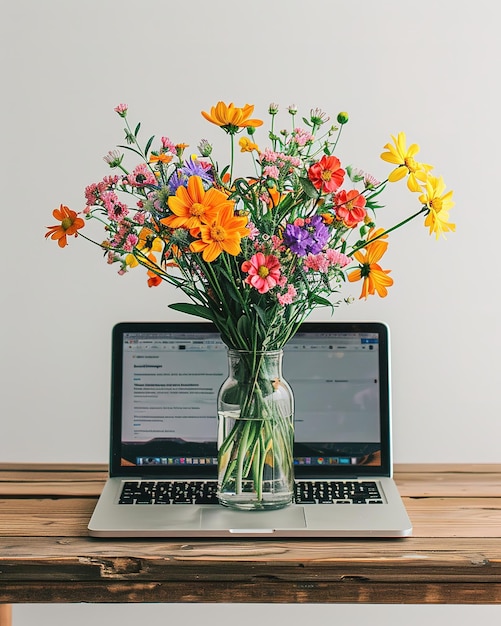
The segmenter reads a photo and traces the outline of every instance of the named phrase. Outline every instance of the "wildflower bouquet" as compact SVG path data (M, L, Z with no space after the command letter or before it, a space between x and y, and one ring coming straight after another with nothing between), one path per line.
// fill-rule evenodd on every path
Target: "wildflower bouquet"
M149 287L165 281L182 290L190 301L170 304L173 309L213 321L227 347L245 355L235 372L245 389L225 399L226 404L238 408L230 428L224 431L220 459L220 489L229 483L233 492L244 491L243 480L253 478L252 492L262 499L264 469L277 467L285 449L291 465L292 429L289 422L277 430L269 429L269 421L277 412L270 403L276 385L259 355L281 349L315 307L341 304L330 299L345 281L362 281L362 298L376 293L383 298L394 281L379 263L388 246L387 234L420 215L435 236L455 229L447 214L454 203L441 178L432 175L432 166L415 160L419 147L415 144L407 147L405 133L400 133L385 146L381 158L395 167L382 183L366 172L343 165L335 153L349 115L339 112L335 124L318 108L298 120L296 106L288 107L288 129L278 129L278 105L269 105L270 125L267 133L259 134L264 121L253 118L253 105L240 108L220 102L202 117L227 133L230 145L229 161L221 165L215 159L211 143L203 138L195 151L188 151L188 144L150 137L143 145L140 141L141 124L129 126L127 105L120 104L115 110L125 124L125 143L104 158L114 173L85 188L85 207L80 214L63 205L52 213L59 224L50 227L46 235L66 247L68 236L80 234L84 238L93 241L81 232L86 220L93 219L103 223L106 240L94 242L105 252L108 263L118 265L120 275L139 266L145 267ZM379 200L388 183L407 178L407 186L417 199L417 209L394 226L383 228L375 226L382 207ZM248 155L252 173L244 176L236 173L236 149ZM125 165L125 151L140 160L130 170ZM291 474L293 469L285 467L284 474Z

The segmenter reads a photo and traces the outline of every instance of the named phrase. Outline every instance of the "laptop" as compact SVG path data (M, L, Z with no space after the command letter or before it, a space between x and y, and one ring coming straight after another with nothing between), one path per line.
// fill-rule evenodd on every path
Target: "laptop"
M228 372L226 348L214 326L207 322L119 323L112 330L110 474L88 525L89 535L97 537L184 537L188 538L241 537L406 537L412 533L411 523L392 477L390 402L389 330L380 322L331 322L305 322L284 348L283 373L295 393L295 440L294 447L295 499L293 504L278 510L241 511L222 506L217 499L217 393Z

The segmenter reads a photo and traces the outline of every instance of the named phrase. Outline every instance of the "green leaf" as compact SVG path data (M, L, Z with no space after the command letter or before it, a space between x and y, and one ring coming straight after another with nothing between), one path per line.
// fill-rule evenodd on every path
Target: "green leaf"
M214 321L211 312L207 308L203 306L190 303L174 303L169 305L169 309L170 308L176 311L199 317L203 319Z
M382 184L374 190L371 194L367 196L366 200L369 202L374 198L384 191L386 184Z
M319 195L318 191L311 182L308 178L300 177L299 179L303 190L307 197L313 199L317 199Z
M134 136L137 138L141 125L141 123L139 122L136 127L134 132Z
M246 315L242 315L238 320L237 324L237 328L238 334L247 339L251 337L250 329L250 325L248 317Z
M266 313L263 309L256 304L253 304L253 309L257 312L258 316L261 320L264 326L268 326L268 322L267 318Z
M332 303L328 300L312 292L309 293L309 298L310 302L314 302L316 305L323 306L333 307Z
M145 147L144 152L146 156L147 156L152 143L154 139L154 136L152 136L148 141Z
M384 208L384 205L378 203L374 201L368 200L366 203L366 209L374 211Z
M282 198L277 208L280 212L280 215L284 215L284 212L288 211L292 205L295 201L294 194L290 193L291 194L286 194L284 198Z
M143 159L144 158L140 151L130 146L124 145L119 145L116 147L126 149L131 151L138 155Z

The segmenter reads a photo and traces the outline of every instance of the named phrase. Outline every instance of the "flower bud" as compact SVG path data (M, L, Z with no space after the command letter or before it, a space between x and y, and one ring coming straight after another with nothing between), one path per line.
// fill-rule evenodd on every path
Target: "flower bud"
M199 146L198 144L198 149L202 157L209 157L212 152L212 145L205 139L201 139Z
M343 125L347 123L349 119L349 117L348 113L343 111L343 112L338 113L337 117L337 121L338 123Z
M320 126L325 123L330 119L328 115L323 111L319 108L314 108L316 109L311 109L310 114L310 121L316 126Z
M113 150L108 152L102 159L112 168L119 167L123 159L123 155L117 150Z
M121 103L115 107L114 111L120 115L120 117L125 118L127 115L128 106L125 104Z

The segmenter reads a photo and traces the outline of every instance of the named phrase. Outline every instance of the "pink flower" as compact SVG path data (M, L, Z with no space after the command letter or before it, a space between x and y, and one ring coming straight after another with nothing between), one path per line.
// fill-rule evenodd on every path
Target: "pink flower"
M103 202L108 214L109 219L113 221L120 222L127 216L128 212L128 207L124 203L120 202L118 196L112 191L108 191L103 194L102 198Z
M305 146L308 142L312 142L314 138L312 134L305 130L300 128L294 129L292 141L299 146Z
M304 260L304 266L306 270L310 269L317 272L326 273L329 267L329 261L325 255L321 253L315 255L310 253Z
M258 251L249 261L245 261L241 267L242 271L249 273L244 282L257 289L259 293L263 294L275 287L280 279L280 263L277 257L273 255L265 255Z
M103 185L105 185L107 189L112 189L116 187L120 180L120 176L116 175L112 175L110 176L105 176L102 181Z
M278 180L279 176L280 176L280 172L278 167L269 165L270 166L265 166L263 169L263 175L269 178L273 179Z
M326 256L331 265L339 265L340 267L344 267L351 263L352 259L346 255L336 250L330 248L326 250Z
M105 189L102 183L92 183L85 188L85 194L86 202L88 206L95 206L101 199L101 194Z
M287 292L283 294L277 296L277 299L279 303L283 306L291 304L294 300L297 294L297 290L290 284L288 286Z
M125 117L127 113L128 107L126 104L121 103L114 108L114 111L118 113L121 117Z
M285 246L283 244L283 240L276 235L272 235L271 238L272 244L274 249L281 252L285 250Z
M154 186L158 183L154 175L145 163L139 165L134 169L132 173L127 176L127 180L129 184L136 187Z
M249 236L248 234L249 239L253 240L257 239L258 236L260 231L258 229L252 222L248 222L247 227L249 231Z
M176 154L176 148L175 144L171 142L171 140L167 137L161 137L161 145L163 149L168 151L172 153L172 154Z
M365 188L373 188L381 185L381 182L377 179L371 174L367 173L360 169L354 171L356 176L363 180Z
M138 242L139 239L137 235L133 233L128 234L127 236L123 246L124 251L131 252Z
M146 213L143 211L139 212L137 212L135 216L135 220L136 224L141 225L143 225L145 221L146 217Z
M278 157L278 153L275 152L268 148L261 153L260 158L260 162L266 161L267 162L271 163L276 162Z
M301 165L301 160L299 157L287 156L286 159L290 164L291 166L296 167L300 167Z

